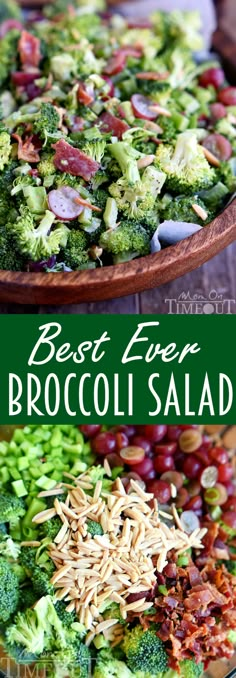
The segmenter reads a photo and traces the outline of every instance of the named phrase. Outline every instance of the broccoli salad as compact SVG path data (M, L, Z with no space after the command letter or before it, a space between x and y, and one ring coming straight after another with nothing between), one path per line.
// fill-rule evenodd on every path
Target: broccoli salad
M198 426L114 426L33 425L14 430L10 440L0 442L0 629L3 652L20 668L29 665L46 678L201 678L212 660L233 657L236 640L236 486L233 479L233 459L218 439L214 440Z
M99 267L129 261L174 243L208 224L226 205L236 186L236 88L228 85L221 67L215 58L204 62L201 57L200 19L196 13L175 11L171 13L157 12L143 22L105 13L100 2L94 12L94 4L70 5L61 0L45 7L44 14L23 19L12 3L1 3L0 48L0 268L17 271L68 271Z

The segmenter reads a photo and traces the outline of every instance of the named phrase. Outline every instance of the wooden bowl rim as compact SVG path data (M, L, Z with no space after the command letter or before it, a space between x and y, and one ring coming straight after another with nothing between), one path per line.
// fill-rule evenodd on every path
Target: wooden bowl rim
M124 296L166 283L196 268L218 253L233 241L236 237L236 199L234 199L215 220L190 237L184 239L175 245L166 248L157 253L148 255L123 264L104 267L99 269L57 273L44 273L0 271L0 300L14 301L16 295L18 303L35 303L52 304L56 298L57 303L75 303L83 301L95 301Z

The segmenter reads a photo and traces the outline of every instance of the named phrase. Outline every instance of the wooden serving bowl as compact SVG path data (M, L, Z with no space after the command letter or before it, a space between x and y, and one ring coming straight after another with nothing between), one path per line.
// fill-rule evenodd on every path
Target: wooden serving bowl
M140 258L127 263L94 270L89 270L67 273L22 273L0 270L0 302L6 302L24 304L40 304L57 305L97 301L124 296L159 286L183 275L195 269L219 253L236 239L236 199L210 224L203 228L192 236L155 254ZM236 59L236 42L232 38L232 7L235 12L235 26L236 22L235 0L216 0L219 14L218 27L213 40L213 45L221 56L227 72L235 75ZM33 5L43 0L23 0L22 4ZM231 20L227 30L227 19L229 8Z

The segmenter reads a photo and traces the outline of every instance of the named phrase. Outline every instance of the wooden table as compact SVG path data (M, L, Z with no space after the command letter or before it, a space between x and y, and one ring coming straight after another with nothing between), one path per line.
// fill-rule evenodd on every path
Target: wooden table
M143 293L111 301L65 306L28 306L12 304L0 304L0 314L31 313L41 314L60 313L79 314L83 313L116 314L161 313L165 314L169 312L169 304L164 300L171 299L177 299L182 292L187 293L189 290L190 296L197 294L208 298L213 289L225 299L235 299L235 303L231 302L231 312L236 315L236 243L227 248L219 255L211 260L200 268L176 280L171 283Z

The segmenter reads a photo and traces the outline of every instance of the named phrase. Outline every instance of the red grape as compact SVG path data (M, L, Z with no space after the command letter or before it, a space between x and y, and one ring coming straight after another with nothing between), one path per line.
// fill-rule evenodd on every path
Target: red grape
M225 107L222 103L218 102L214 102L216 103L211 104L210 108L211 114L211 118L213 123L214 123L223 118L226 117L227 113L227 111Z
M134 113L137 118L145 119L150 120L155 120L157 117L157 112L152 110L151 107L154 103L149 98L141 94L136 93L138 94L133 94L131 97L131 101Z
M116 468L114 467L119 467L123 466L123 462L120 457L119 455L114 452L111 453L107 455L107 460L111 469Z
M167 431L167 436L168 440L173 441L177 441L181 433L181 428L177 426L168 426Z
M233 468L230 463L225 463L227 464L220 464L218 467L218 478L219 482L223 483L227 483L232 478L233 474Z
M224 510L227 510L236 511L236 496L231 496L233 497L229 497L224 505Z
M218 97L219 101L225 105L226 106L232 106L236 105L236 87L230 86L224 88L219 92Z
M223 513L221 518L222 520L226 525L234 530L236 530L236 511L227 511Z
M190 499L185 506L186 511L187 510L190 510L197 511L202 508L203 500L202 502L202 498L200 495L196 495L198 496L192 497Z
M199 82L200 86L206 88L211 85L216 89L218 89L223 85L225 78L223 69L219 68L209 68L202 73L199 78Z
M170 485L167 483L161 480L150 480L147 484L147 486L148 492L153 493L155 498L157 499L160 504L164 504L168 502L170 500L171 496L171 492Z
M201 492L201 485L199 481L197 480L193 480L188 483L188 490L190 497L194 497L200 494Z
M187 478L192 479L194 479L198 477L202 469L202 465L200 461L196 456L191 454L192 455L187 455L184 461L183 466L183 471Z
M224 483L225 487L226 488L228 497L235 496L236 492L236 487L235 483L231 480L230 482Z
M229 458L228 456L228 452L224 448L220 447L212 447L209 453L212 460L213 460L219 464L225 464L227 463Z
M129 440L127 436L124 432L120 431L122 432L117 432L115 437L116 439L116 447L117 451L118 451L128 446L129 444Z
M142 447L148 456L151 451L151 444L148 440L141 436L134 436L133 440L132 438L132 443L133 445L137 445L138 447Z
M167 471L162 474L160 479L164 481L174 485L177 489L178 490L182 487L183 483L183 478L182 474L177 471L175 471L169 470L171 471Z
M172 456L168 456L160 455L154 458L154 466L155 470L158 474L162 474L166 471L173 470L174 468L174 461Z
M108 431L107 432L103 432L98 434L93 440L92 438L92 449L94 453L99 455L101 456L105 456L111 452L115 451L116 445L116 436Z
M101 425L81 425L80 424L79 429L85 437L90 439L97 435L101 429Z
M145 428L145 435L149 441L154 442L152 443L158 442L163 439L166 434L167 430L167 426L165 425L146 425Z
M217 133L212 133L205 138L202 143L204 147L208 150L220 161L228 161L232 154L232 146L230 142L224 135Z
M153 464L153 460L148 457L145 457L141 463L135 465L135 471L145 480L147 480L155 478L155 470Z
M158 444L154 446L154 453L158 455L168 455L166 456L173 455L176 451L177 447L177 443L173 441L174 442L168 442L165 444Z

